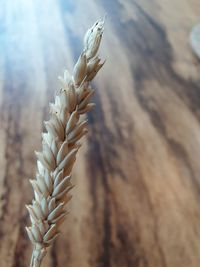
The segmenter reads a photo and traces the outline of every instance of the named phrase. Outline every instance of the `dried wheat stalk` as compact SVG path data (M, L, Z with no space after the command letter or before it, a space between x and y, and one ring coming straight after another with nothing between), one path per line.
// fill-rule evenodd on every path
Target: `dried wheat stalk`
M26 228L29 237L34 246L30 267L39 267L43 258L46 254L46 250L52 243L59 233L59 227L64 220L67 213L65 207L71 198L69 192L73 186L71 182L71 174L72 168L76 159L76 155L81 145L78 140L87 133L87 120L80 121L80 115L84 114L92 109L94 104L89 102L94 90L90 87L89 82L93 79L104 63L100 63L100 59L97 55L103 32L104 21L97 21L86 33L84 39L84 49L77 62L74 68L72 77L66 70L63 78L59 77L62 87L60 91L55 98L55 103L50 103L50 120L44 123L47 132L42 134L43 144L42 152L36 152L37 160L37 170L36 179L30 181L33 187L35 197L31 205L27 205L32 225Z

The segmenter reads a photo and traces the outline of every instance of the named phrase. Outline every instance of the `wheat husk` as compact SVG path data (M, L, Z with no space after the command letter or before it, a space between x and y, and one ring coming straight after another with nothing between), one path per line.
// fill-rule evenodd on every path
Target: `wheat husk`
M101 41L104 28L104 21L97 21L86 33L84 39L84 48L73 70L73 76L66 70L63 77L59 77L61 84L61 89L56 95L54 103L50 103L50 119L44 123L46 130L42 135L42 152L35 152L37 159L37 169L36 178L30 181L34 192L34 198L31 205L26 206L30 216L31 226L26 227L27 232L30 240L34 246L31 260L30 267L40 267L42 260L46 254L48 248L60 233L60 226L63 222L67 214L66 205L70 200L71 196L70 192L73 187L71 179L71 174L73 166L76 160L76 156L81 145L79 141L87 132L87 120L80 120L81 115L86 113L94 107L94 103L89 102L94 92L90 85L90 81L94 78L104 63L101 63L97 54Z

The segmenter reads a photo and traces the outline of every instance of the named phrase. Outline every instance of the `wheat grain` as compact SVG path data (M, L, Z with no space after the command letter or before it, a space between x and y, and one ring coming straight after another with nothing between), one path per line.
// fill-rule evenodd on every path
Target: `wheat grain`
M76 159L76 155L81 145L78 140L87 133L87 120L80 121L80 115L84 114L92 109L95 104L89 103L90 99L94 92L89 83L95 76L104 63L100 63L100 58L96 55L98 51L102 36L104 27L104 21L97 21L86 33L84 39L84 49L79 58L73 70L73 76L70 75L68 71L64 71L64 77L59 77L62 87L58 94L56 95L54 103L50 103L50 120L45 123L46 132L42 134L43 146L42 152L35 152L37 159L37 170L36 179L30 181L32 185L34 193L34 198L31 205L27 205L32 225L26 228L29 237L34 246L30 267L39 267L48 247L50 246L59 233L59 226L64 220L67 213L65 207L71 198L70 191L73 187L71 180L71 174L72 168Z

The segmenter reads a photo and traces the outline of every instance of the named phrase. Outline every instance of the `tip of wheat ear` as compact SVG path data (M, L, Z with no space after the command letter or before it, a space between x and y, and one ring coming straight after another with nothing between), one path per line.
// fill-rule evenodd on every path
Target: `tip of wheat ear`
M63 222L67 214L65 206L71 198L70 191L73 187L71 180L71 173L76 157L80 144L79 140L87 133L87 120L80 121L81 114L84 114L91 110L96 104L89 102L94 92L89 83L96 75L105 62L101 63L101 59L97 55L101 41L104 27L104 20L97 21L86 33L84 39L84 48L75 65L72 76L68 71L64 71L64 77L59 77L61 84L61 90L57 93L54 103L50 103L50 119L43 124L45 124L46 132L42 134L42 151L35 152L37 159L37 168L36 179L30 181L32 185L34 193L34 198L31 205L26 206L30 216L31 222L31 226L26 228L27 233L34 246L31 263L30 267L39 267L43 258L46 253L46 248L50 246L59 233L59 227Z

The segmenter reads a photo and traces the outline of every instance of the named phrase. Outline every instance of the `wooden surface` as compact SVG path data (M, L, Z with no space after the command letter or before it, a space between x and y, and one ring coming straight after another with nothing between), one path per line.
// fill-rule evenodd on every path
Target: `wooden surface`
M94 99L97 105L95 110L88 116L90 133L84 140L84 145L79 155L73 178L76 186L73 192L73 198L69 207L70 214L62 229L62 235L57 240L44 261L43 267L200 267L200 73L199 61L192 52L189 45L189 36L191 28L199 21L200 7L199 0L105 0L101 1L67 0L34 0L1 0L0 5L0 198L0 267L28 267L31 250L31 245L23 228L30 223L24 205L32 200L32 191L28 180L35 175L35 162L34 151L41 148L42 121L48 118L48 102L53 99L54 93L59 87L57 77L67 67L70 71L82 47L82 38L87 28L97 19L107 13L106 29L101 50L102 58L107 58L107 62L95 81L96 93Z

